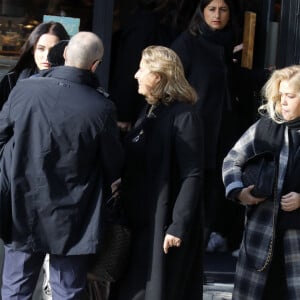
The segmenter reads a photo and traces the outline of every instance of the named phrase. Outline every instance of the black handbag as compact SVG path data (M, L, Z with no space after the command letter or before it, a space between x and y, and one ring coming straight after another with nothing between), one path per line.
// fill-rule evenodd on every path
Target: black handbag
M274 191L274 187L277 175L277 171L278 165L274 153L267 151L255 155L251 157L246 161L242 167L242 180L245 187L251 185L255 185L251 192L253 196L261 198L272 198Z
M106 215L105 216L105 222L103 225L103 232L100 244L99 252L93 256L89 272L92 277L97 278L101 281L110 282L114 282L121 278L126 269L130 252L131 238L131 231L125 223L123 214L121 208L120 201L121 201L120 197L112 196L104 207Z

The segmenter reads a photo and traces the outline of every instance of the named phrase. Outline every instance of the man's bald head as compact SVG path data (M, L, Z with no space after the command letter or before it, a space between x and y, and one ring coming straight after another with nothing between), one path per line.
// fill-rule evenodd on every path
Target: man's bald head
M81 31L75 35L71 38L65 51L65 65L68 66L76 67L81 69L85 69L92 70L94 65L98 62L102 60L104 49L103 44L100 38L96 34L89 32Z

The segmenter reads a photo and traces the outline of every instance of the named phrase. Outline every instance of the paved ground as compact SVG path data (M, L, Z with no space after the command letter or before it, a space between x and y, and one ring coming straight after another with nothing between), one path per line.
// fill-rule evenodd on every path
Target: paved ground
M204 266L206 282L203 289L204 291L203 300L225 300L232 299L233 282L236 262L236 258L232 257L230 251L225 253L220 253L206 254L204 260Z
M225 284L219 283L216 283L212 284L204 285L204 287L203 300L223 300L232 299L232 294L233 284Z
M233 280L236 261L236 259L231 256L231 253L216 253L205 255L204 266L206 281L204 288L203 300L227 300L232 299ZM34 295L33 300L41 300L41 279L38 285ZM0 270L2 269L3 247L1 240L0 241ZM1 271L0 273L0 280L1 278ZM0 283L1 286L1 280Z

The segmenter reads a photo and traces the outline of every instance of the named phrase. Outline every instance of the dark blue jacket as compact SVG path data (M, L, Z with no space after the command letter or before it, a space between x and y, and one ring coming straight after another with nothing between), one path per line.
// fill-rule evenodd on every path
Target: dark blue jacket
M17 249L39 251L61 255L75 255L95 253L99 245L101 217L101 204L109 192L111 182L119 177L122 161L122 151L115 119L115 111L113 103L96 90L98 83L95 76L89 71L64 66L55 68L47 72L43 76L21 80L12 91L0 114L0 147L2 155L0 162L1 171L0 182L0 206L5 209L6 224L0 224L0 237Z

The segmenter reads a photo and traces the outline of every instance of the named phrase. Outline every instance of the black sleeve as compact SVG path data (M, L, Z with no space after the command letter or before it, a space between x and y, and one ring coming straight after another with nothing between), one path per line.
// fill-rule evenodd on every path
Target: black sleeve
M240 203L242 202L238 199L238 196L242 190L242 188L237 188L235 189L234 189L229 193L227 198L235 202Z
M8 98L10 91L11 90L9 84L8 75L5 75L1 81L0 84L0 108L1 110L4 104Z
M0 112L0 153L2 153L3 148L10 138L12 137L13 133L13 124L10 119L10 101L7 101Z
M11 91L16 84L18 79L18 75L14 72L8 72L3 78L0 83L0 111L7 100Z
M172 222L166 232L183 239L190 226L190 225L195 217L202 217L200 216L195 216L196 209L199 205L198 201L202 201L203 167L204 163L203 158L203 132L202 123L198 115L189 112L179 117L175 123L176 129L175 146L175 155L179 171L179 182L180 186L173 210L172 218Z
M121 177L121 172L123 165L123 150L116 121L114 106L112 104L110 108L107 112L103 131L101 135L101 159L104 170L105 176L107 179L109 186L116 180Z
M171 46L172 50L174 50L180 58L184 68L185 74L187 77L189 73L191 65L191 53L190 44L189 33L187 32L183 32L182 34L178 36L172 44Z

